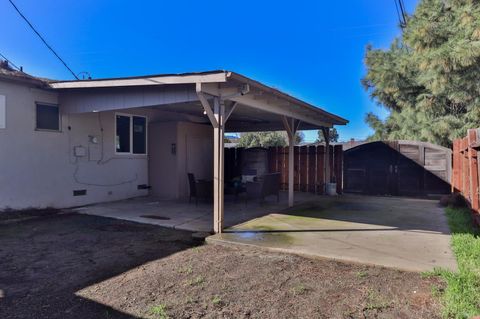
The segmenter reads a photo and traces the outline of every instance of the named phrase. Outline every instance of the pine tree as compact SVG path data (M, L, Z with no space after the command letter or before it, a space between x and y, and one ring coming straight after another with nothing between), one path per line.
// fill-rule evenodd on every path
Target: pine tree
M468 128L480 127L480 1L468 0L422 0L413 15L409 17L406 29L400 38L396 39L388 50L381 50L367 47L365 61L368 71L362 82L364 86L370 93L371 97L390 111L388 118L383 122L373 114L367 114L366 121L376 132L369 139L410 139L426 141L446 146L450 146L454 138L464 136Z

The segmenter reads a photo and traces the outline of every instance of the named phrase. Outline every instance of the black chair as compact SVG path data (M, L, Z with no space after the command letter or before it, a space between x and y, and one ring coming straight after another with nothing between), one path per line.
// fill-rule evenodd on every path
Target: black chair
M198 199L202 199L211 201L213 198L213 181L196 180L193 173L187 173L188 177L189 185L190 190L189 203L191 203L192 198L195 198L195 203L197 207L198 204Z

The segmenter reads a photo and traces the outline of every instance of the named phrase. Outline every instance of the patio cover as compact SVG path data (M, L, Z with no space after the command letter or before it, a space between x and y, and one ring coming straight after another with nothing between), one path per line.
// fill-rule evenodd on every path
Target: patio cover
M294 199L293 182L293 150L295 133L299 130L322 130L327 142L329 129L335 125L345 125L349 121L278 90L234 72L226 71L211 71L198 73L170 74L135 77L69 81L52 81L47 85L60 93L60 101L66 113L82 113L142 107L153 108L168 112L182 113L188 117L190 121L200 123L211 123L214 129L214 232L221 232L223 228L224 200L224 132L276 131L287 130L289 144L289 206L293 206ZM327 162L325 176L326 183L330 178L329 166ZM326 162L329 159L327 146Z

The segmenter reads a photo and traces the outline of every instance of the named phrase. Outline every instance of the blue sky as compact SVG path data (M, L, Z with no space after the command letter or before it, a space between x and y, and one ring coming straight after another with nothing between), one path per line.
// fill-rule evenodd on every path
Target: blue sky
M365 46L369 43L378 48L387 48L394 37L400 35L394 0L306 1L224 1L156 1L84 0L80 1L32 0L13 0L17 5L75 72L88 71L95 78L198 71L217 69L231 70L256 79L346 118L351 121L346 127L339 127L341 140L366 138L371 132L363 120L365 113L371 111L385 117L386 112L370 100L359 82L365 72L363 61ZM32 74L57 79L71 79L72 76L46 48L13 9L7 0L0 0L0 52ZM417 0L405 0L407 11L412 13L416 5ZM316 132L306 133L306 140L315 140Z

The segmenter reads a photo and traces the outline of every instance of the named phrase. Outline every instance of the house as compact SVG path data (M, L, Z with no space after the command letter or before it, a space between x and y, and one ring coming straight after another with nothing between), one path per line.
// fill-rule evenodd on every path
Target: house
M215 231L221 231L223 214L223 170L224 132L287 130L293 148L293 136L297 130L323 129L327 135L329 126L347 124L346 120L261 83L230 71L220 71L72 81L55 81L34 77L12 69L4 62L0 68L0 209L10 208L19 209L31 207L70 207L147 195L168 198L182 199L189 195L187 173L192 172L198 178L214 180L214 203ZM290 183L289 204L293 204L293 185ZM289 180L293 183L293 165L290 165Z

